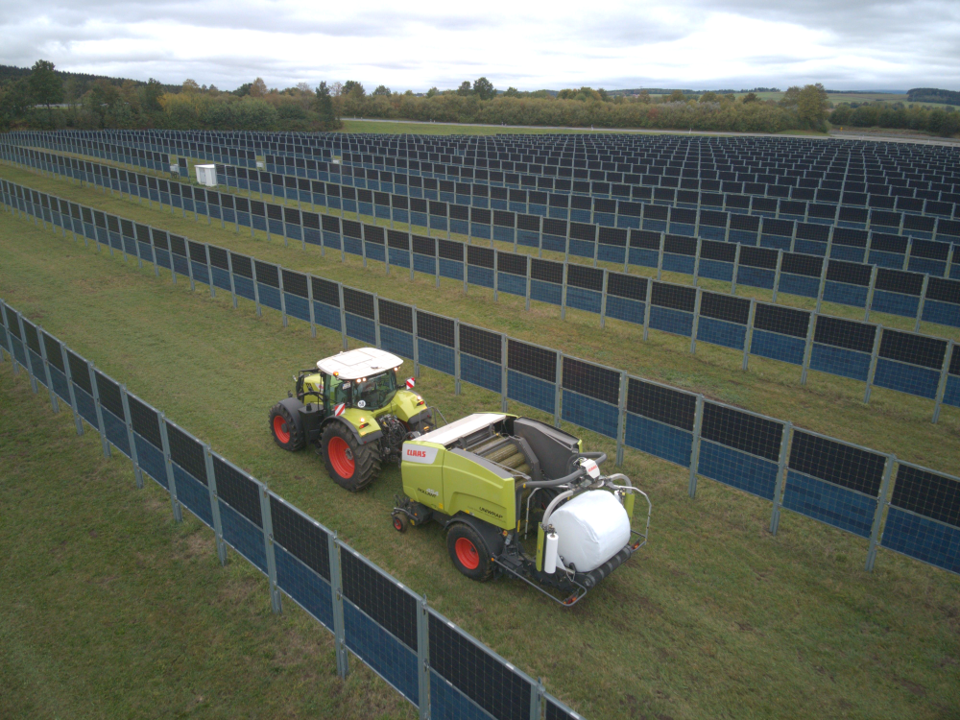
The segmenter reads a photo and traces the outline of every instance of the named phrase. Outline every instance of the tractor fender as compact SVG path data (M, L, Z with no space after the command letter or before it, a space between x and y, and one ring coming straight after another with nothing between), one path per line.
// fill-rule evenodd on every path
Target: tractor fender
M478 532L486 543L494 557L498 557L503 553L504 543L504 538L500 529L493 525L477 517L460 512L448 519L444 526L448 530L453 524L462 523L468 525Z
M327 425L335 422L340 423L344 426L349 429L359 444L362 445L377 441L382 437L382 433L379 429L361 436L357 428L350 422L340 417L332 416L324 420L320 426L320 435L321 437Z
M286 408L294 423L298 434L301 434L303 429L303 422L300 414L300 410L303 406L303 403L299 399L288 397L279 401L279 404Z

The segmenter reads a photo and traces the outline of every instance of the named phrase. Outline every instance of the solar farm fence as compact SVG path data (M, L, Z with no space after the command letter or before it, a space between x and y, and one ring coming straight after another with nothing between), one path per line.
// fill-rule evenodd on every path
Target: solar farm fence
M319 244L321 248L384 263L384 268L425 274L462 281L465 293L471 285L492 289L496 300L500 292L525 298L526 309L535 301L559 306L562 319L568 307L597 314L602 326L608 317L644 327L644 340L651 329L689 338L691 354L703 342L739 353L747 370L751 354L797 366L800 382L805 385L809 369L863 382L865 403L875 386L933 400L933 422L938 420L942 405L960 407L959 349L953 341L820 314L653 279L483 247L262 203L198 188L171 183L167 187L190 191L190 197L119 181L120 193L144 188L147 198L240 226L270 228L300 239L301 245ZM157 269L179 263L185 274L206 284L224 273L233 280L221 279L218 286L298 318L309 321L310 298L307 284L264 264L211 245L203 244L13 183L0 181L5 205L97 244L151 262ZM960 319L960 282L927 277L919 285L925 294L918 298L908 295L909 283L886 275L900 271L873 270L869 304L916 302L918 316ZM846 275L830 274L838 262L843 270L849 263L833 261L819 268L820 296L831 297L856 290ZM798 280L792 265L780 263L776 269L749 268L755 283L761 283L760 273L767 273L775 286ZM375 342L372 330L364 336ZM761 251L744 247L744 253ZM366 319L375 320L372 309Z
M432 608L421 597L337 538L337 534L304 513L181 427L10 306L0 301L0 362L6 352L16 374L25 369L36 392L45 387L54 413L64 403L73 411L78 436L89 426L100 434L103 455L109 458L114 450L131 459L137 488L142 488L146 477L168 492L175 521L181 521L184 507L213 531L219 560L225 565L229 547L267 577L272 610L281 613L284 595L334 634L338 675L347 677L350 652L420 710L420 718L495 720L577 719L581 717L545 691L544 686L496 654Z
M709 478L772 502L770 530L776 533L782 507L870 540L866 566L872 568L878 547L886 547L953 572L960 572L960 479L905 463L892 456L796 428L784 420L761 416L613 369L385 298L328 279L294 271L215 246L198 243L121 219L113 230L84 222L80 206L55 207L68 213L42 213L45 206L30 194L30 205L10 195L19 212L38 212L53 224L92 239L153 266L156 274L169 271L173 282L181 278L207 285L214 296L218 289L230 292L235 306L240 298L254 301L259 315L264 307L280 312L285 325L290 317L309 323L315 336L318 326L340 333L345 350L350 339L382 348L413 361L416 374L422 365L453 377L455 392L463 381L499 394L503 411L511 400L553 415L556 426L563 420L616 440L618 465L627 446L689 468L689 493L694 496L699 477ZM884 356L871 363L875 379L882 359L891 376L911 378L909 370L898 367L902 333L890 335ZM960 352L953 348L951 364L938 375L940 388L960 389ZM781 348L779 333L757 328L754 317L753 334L760 341ZM15 331L5 337L13 355Z

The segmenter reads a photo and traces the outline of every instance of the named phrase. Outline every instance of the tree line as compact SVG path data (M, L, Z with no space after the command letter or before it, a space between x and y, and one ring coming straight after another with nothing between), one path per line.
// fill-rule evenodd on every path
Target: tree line
M291 131L330 131L342 128L342 117L526 126L748 132L825 131L828 121L839 126L905 128L945 135L960 133L960 113L945 109L874 105L841 105L830 114L829 96L821 84L789 87L778 100L764 100L756 93L771 90L763 87L746 93L674 90L660 95L643 89L614 91L584 87L559 90L520 91L513 87L501 92L484 76L443 92L435 87L421 95L394 91L382 84L369 93L359 81L320 83L314 88L305 82L282 90L268 87L261 77L228 92L187 79L181 86L164 85L152 78L147 83L91 76L81 93L73 75L58 72L52 62L39 59L29 71L9 74L0 86L0 128L78 129L131 128Z

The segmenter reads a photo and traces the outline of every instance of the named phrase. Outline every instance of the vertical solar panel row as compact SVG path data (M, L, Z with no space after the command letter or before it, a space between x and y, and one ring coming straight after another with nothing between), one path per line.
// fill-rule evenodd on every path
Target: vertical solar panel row
M947 341L767 303L751 303L745 299L639 277L497 251L445 240L413 237L413 258L428 262L424 269L473 283L552 304L584 310L685 337L709 343L803 367L823 372L867 382L867 401L874 385L934 400L936 418L941 404L956 405L956 383L947 371L952 350ZM169 271L174 281L179 277L225 290L283 314L338 331L367 344L386 343L400 355L416 359L421 349L426 366L456 375L456 323L422 311L423 325L417 328L417 347L413 348L412 313L371 294L298 272L69 203L68 213L48 214L52 222L66 222L81 235ZM821 273L823 299L841 302L855 289L862 294L864 305L890 303L892 295L913 300L908 312L960 317L960 281L926 277L922 296L909 296L909 289L920 276L895 270L878 269L837 260L805 266L796 259L810 256L773 255L764 261L751 259L750 251L768 252L759 248L742 248L733 265L739 278L746 270L767 272L769 277L754 276L749 282L760 285L791 283ZM405 263L403 233L345 223L346 237L379 249L382 260L388 248L402 267ZM5 199L23 196L24 212L42 212L44 197L50 207L66 202L3 181ZM474 355L468 354L468 381L503 392L502 383L489 368L481 379ZM891 273L907 277L890 286ZM541 396L535 406L543 409L548 402ZM88 217L93 223L76 222L73 218ZM776 270L758 267L775 261ZM377 311L382 307L386 316L378 321ZM380 233L380 240L361 240Z

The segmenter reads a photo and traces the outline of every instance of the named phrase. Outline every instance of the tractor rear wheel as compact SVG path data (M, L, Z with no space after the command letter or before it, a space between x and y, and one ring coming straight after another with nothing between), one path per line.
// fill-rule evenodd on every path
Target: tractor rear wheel
M451 526L447 534L447 543L448 551L455 567L462 573L472 579L480 581L489 580L493 575L494 566L489 549L480 534L472 527L462 522L457 522Z
M270 428L276 444L287 451L297 451L305 446L303 434L295 422L288 409L282 403L278 403L270 410Z
M340 486L351 492L362 490L376 478L380 470L380 459L378 451L378 443L370 443L366 445L360 445L353 433L340 422L331 422L324 430L322 438L323 457L328 474Z

